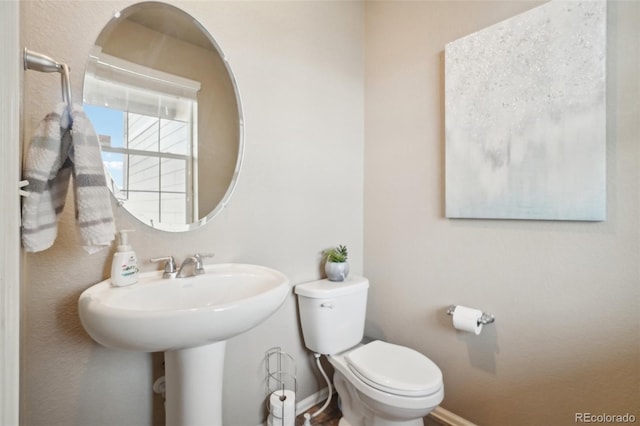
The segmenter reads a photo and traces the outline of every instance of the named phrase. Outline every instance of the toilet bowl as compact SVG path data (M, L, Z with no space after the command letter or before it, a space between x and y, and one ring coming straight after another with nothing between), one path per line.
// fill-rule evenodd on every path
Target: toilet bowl
M435 363L422 354L409 348L377 340L364 344L360 342L363 336L368 280L362 277L352 276L340 284L324 280L297 285L295 289L299 299L300 316L305 345L314 352L325 355L334 368L334 384L340 397L343 416L340 426L423 426L422 418L440 404L444 396L442 373Z
M424 417L442 402L444 395L444 390L441 371L431 360L419 353L408 348L380 341L375 341L327 358L335 369L334 383L342 401L342 408L345 418L350 419L340 424L346 426L385 425L422 426Z

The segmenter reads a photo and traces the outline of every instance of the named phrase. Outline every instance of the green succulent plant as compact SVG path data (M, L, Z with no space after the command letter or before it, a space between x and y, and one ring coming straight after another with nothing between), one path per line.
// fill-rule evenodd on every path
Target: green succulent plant
M347 261L348 255L347 247L343 245L339 245L336 247L330 248L325 250L324 253L326 255L327 261L337 263L343 263Z

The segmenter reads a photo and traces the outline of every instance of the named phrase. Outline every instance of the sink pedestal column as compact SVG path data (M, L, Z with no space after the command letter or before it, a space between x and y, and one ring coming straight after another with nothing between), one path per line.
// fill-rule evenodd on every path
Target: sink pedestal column
M166 412L166 426L194 426L198 425L215 426L222 426L222 389L224 361L226 341L222 341L199 347L164 352L165 364L166 394L165 408Z

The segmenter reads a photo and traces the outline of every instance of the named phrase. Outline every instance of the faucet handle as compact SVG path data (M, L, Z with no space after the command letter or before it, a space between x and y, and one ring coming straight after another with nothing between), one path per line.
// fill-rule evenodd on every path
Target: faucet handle
M193 257L196 259L196 274L204 274L205 272L203 262L203 258L215 257L214 256L216 255L214 253L204 254L195 253Z
M149 261L155 263L165 261L164 268L163 279L171 278L175 277L177 272L176 268L176 264L175 260L173 256L167 256L163 257L150 258Z

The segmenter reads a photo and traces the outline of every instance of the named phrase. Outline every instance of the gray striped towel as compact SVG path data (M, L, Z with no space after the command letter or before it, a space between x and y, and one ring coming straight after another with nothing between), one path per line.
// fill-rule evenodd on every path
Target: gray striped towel
M71 115L72 123L72 141L70 155L73 165L76 222L84 248L87 252L92 253L110 245L115 236L115 227L109 191L106 182L98 137L90 121L80 105L74 105Z
M54 112L47 115L37 128L28 151L24 171L24 178L30 182L27 188L31 195L24 200L22 211L22 241L26 251L31 252L42 251L52 246L57 234L57 224L59 216L64 208L70 175L74 176L75 213L77 226L84 249L89 253L93 253L111 244L115 234L115 226L109 192L106 184L97 135L90 122L79 105L74 105L70 117L65 104L59 104Z
M66 111L66 104L59 104L54 112L49 114L40 122L31 140L24 167L23 177L30 182L26 189L31 194L23 200L22 213L22 237L23 245L28 252L37 252L49 248L53 243L57 234L57 224L58 218L64 206L71 169L66 164L68 147L63 147L62 135L64 131L61 127L62 115L66 115L64 122L68 122L68 115ZM69 143L67 138L64 143Z

